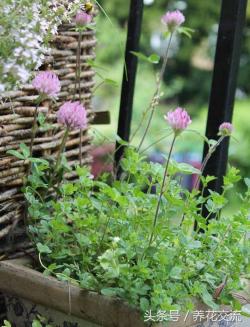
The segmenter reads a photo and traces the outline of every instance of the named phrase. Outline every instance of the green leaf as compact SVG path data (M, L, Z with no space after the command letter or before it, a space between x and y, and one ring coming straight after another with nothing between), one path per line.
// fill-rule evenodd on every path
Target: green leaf
M47 131L52 128L53 128L53 124L46 123L46 117L43 113L39 113L38 116L38 118L37 119L40 126L40 129L41 127L43 131Z
M66 157L65 154L63 154L61 160L61 166L68 171L71 171L71 166L69 165Z
M218 141L217 140L209 139L208 142L208 144L210 148L215 147L218 143Z
M42 101L46 99L46 95L43 95L41 94L36 98L35 103L35 104L39 105Z
M179 27L178 30L179 33L184 35L188 37L188 38L192 38L192 34L196 31L190 28L186 27L181 26L183 27Z
M77 166L76 169L76 171L79 177L85 178L89 178L90 173L88 168L87 167L83 167Z
M33 163L37 163L45 165L45 167L48 167L49 166L49 162L47 160L40 158L29 158L29 161ZM44 167L43 168L44 170Z
M88 289L96 287L97 283L97 281L95 277L91 273L87 272L81 272L79 275L80 286L83 288Z
M51 264L47 267L50 272L51 270L51 272L57 269L59 267L55 264L57 263L53 263Z
M103 81L104 83L117 87L119 84L114 80L107 78L106 77Z
M250 188L250 178L244 178L244 181L247 187Z
M151 54L148 58L149 61L154 64L158 64L160 61L160 56L156 54Z
M39 243L36 245L38 250L40 253L44 253L48 254L52 253L52 252L48 246L46 245L41 244L43 243Z
M182 267L178 266L176 266L172 268L170 272L170 277L174 279L178 279L178 280L182 278L182 276L181 275L183 270Z
M205 187L212 181L217 179L217 178L213 176L208 175L206 176L201 176L201 180L204 187Z
M142 312L145 312L149 309L150 305L150 304L147 298L143 297L141 298L140 299L140 308Z
M11 325L9 321L5 320L4 321L4 326L1 327L11 327Z
M60 220L56 219L54 219L51 221L51 225L53 229L57 232L63 233L67 233L69 230L69 226L65 224L65 223Z
M169 31L165 31L163 34L164 37L167 38L170 36L171 32Z
M78 242L80 246L87 246L91 244L89 237L85 235L78 233L75 235Z
M158 64L160 60L160 56L156 54L153 54L148 57L145 55L139 52L136 52L132 51L130 52L138 58L146 62L152 63L154 64Z
M250 311L247 307L243 307L240 313L241 315L246 317L250 318Z
M77 189L76 185L75 185L72 183L66 183L68 184L64 184L62 187L62 189L65 195L73 195Z
M236 168L234 167L230 167L228 171L226 176L224 176L224 188L226 189L228 189L232 188L234 184L241 180L240 171Z
M112 278L110 279L117 278L118 278L120 274L120 267L118 259L118 253L119 252L108 249L110 250L106 250L103 255L98 258L101 266L106 272L107 279L108 278Z
M209 212L215 212L221 209L226 205L227 201L227 199L222 195L216 192L209 190L210 194L211 194L208 200L207 201L206 206Z
M240 301L235 298L234 297L232 301L233 309L234 311L238 311L242 310L242 305Z
M34 320L32 324L32 327L42 327L41 323L37 320Z
M117 290L114 288L104 288L101 290L101 294L103 294L103 295L112 297L117 295Z
M24 160L26 159L23 154L22 154L19 152L15 150L9 150L8 149L7 154L9 154L19 159Z
M178 172L184 174L196 174L200 175L201 173L201 171L200 170L193 167L193 166L186 163L180 163L172 161L171 160L171 164L176 168L176 172Z
M187 248L190 249L198 249L202 247L202 245L200 241L194 240L192 240L187 243Z
M117 142L121 145L126 146L130 145L129 144L128 142L123 140L117 135L116 134L116 138L115 136Z
M29 158L30 154L30 150L28 146L26 144L22 143L20 145L21 152L22 150L23 155L26 159Z
M71 270L69 268L65 268L62 273L62 274L67 276L68 277L72 276L71 275Z
M38 115L38 116L37 120L40 126L43 127L46 120L46 116L42 113L40 112Z
M90 60L87 60L88 65L94 68L101 69L105 71L106 71L108 70L104 67L98 64L93 60L89 59Z
M131 55L132 54L138 58L144 61L148 62L148 57L145 55L139 52L131 51Z
M203 285L205 284L201 285L201 290L200 295L205 304L206 304L210 307L215 310L218 310L219 309L219 305L217 305L214 301L212 296L208 291L205 285Z

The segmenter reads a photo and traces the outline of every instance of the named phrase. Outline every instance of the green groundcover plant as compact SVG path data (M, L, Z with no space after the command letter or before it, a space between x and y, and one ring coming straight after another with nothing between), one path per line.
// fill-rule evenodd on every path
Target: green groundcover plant
M139 307L144 311L148 309L156 310L193 309L193 297L199 297L214 310L219 308L213 296L218 286L226 280L226 285L217 302L238 305L230 293L243 287L239 278L248 272L247 268L249 257L249 242L246 237L249 227L250 189L241 197L242 203L238 213L231 217L221 215L221 209L227 204L226 193L240 179L239 172L232 167L224 179L223 195L210 191L210 196L204 197L198 189L190 192L182 188L180 184L174 177L176 173L192 173L192 167L171 162L169 166L168 183L162 197L160 213L154 231L153 240L149 246L149 237L152 232L152 223L158 199L159 186L155 195L150 192L152 185L162 184L163 167L157 164L148 163L131 148L121 163L126 174L126 180L113 182L110 186L105 180L96 181L91 179L87 168L80 167L76 169L79 179L74 182L63 182L57 190L57 197L42 197L41 190L46 191L45 173L43 164L37 167L37 174L33 174L29 180L31 184L26 190L26 197L29 202L29 213L33 220L28 230L35 241L46 271L56 275L61 279L73 281L85 289L94 290L106 295L118 296ZM208 216L215 215L217 219L212 219L208 225L200 210L203 204L207 207ZM204 186L213 178L207 177L201 179ZM194 221L198 222L198 230L193 231ZM181 216L185 217L180 227Z
M169 43L160 74L157 78L155 93L149 107L145 112L139 127L145 127L145 132L139 146L134 146L120 140L121 146L127 147L116 173L109 175L105 174L96 181L91 175L89 168L81 166L69 167L63 154L68 134L74 129L86 128L87 118L85 107L79 102L67 102L60 107L57 115L59 123L65 125L65 132L57 158L34 158L32 148L38 124L43 125L47 117L35 116L30 147L22 143L20 151L8 152L29 163L28 174L24 189L28 207L26 223L28 232L38 251L40 263L45 273L75 284L85 289L98 292L104 295L118 297L138 308L144 313L149 310L156 312L160 310L194 310L194 298L199 298L211 308L217 310L220 303L232 305L235 309L240 310L240 303L232 297L232 292L245 287L240 278L249 276L249 240L247 235L249 231L250 187L250 180L245 178L246 190L245 194L235 194L241 202L238 212L232 216L224 215L223 210L227 203L227 194L241 179L239 172L236 168L230 166L220 194L208 188L215 176L203 176L203 170L217 148L227 138L231 136L233 129L232 125L226 122L218 126L218 140L206 140L209 150L200 170L185 163L179 163L171 159L175 144L186 131L192 121L185 109L179 108L169 112L165 117L172 140L165 166L147 161L142 149L145 138L150 128L161 94L161 83L166 66L172 37L175 32L190 36L191 31L181 26L185 19L181 12L175 11L163 16L162 21L167 30L164 34L168 39ZM44 72L37 75L33 84L40 93L37 103L46 97L54 98L60 89L59 80L52 72ZM181 177L186 174L195 174L197 178L195 187L190 191L183 187ZM85 28L91 21L90 13L82 12L77 15L77 24ZM70 181L64 178L66 172L76 173L77 179ZM153 61L141 54L135 53L138 57ZM119 175L119 180L113 177Z
M31 324L31 327L54 327L54 326L48 323L47 322L46 318L39 316L38 316L36 320L35 318ZM4 325L1 326L4 327L12 327L12 325L9 321L5 320L3 321Z

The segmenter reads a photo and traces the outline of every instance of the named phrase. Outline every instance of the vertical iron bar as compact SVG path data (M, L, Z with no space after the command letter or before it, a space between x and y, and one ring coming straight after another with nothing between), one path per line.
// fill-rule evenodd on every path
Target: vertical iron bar
M237 81L237 77L241 51L241 43L246 15L247 0L222 0L221 14L218 35L214 69L213 76L212 87L210 95L210 99L207 122L206 135L208 139L218 139L217 135L219 126L223 121L232 122L233 111ZM212 159L208 163L203 174L215 176L218 178L209 184L209 188L217 192L221 192L223 181L223 177L226 172L228 157L229 140L227 137L213 155ZM203 159L206 155L209 147L205 144L204 148Z
M130 9L128 23L127 39L125 55L125 61L121 94L120 107L118 126L118 135L121 139L125 141L129 141L130 132L132 116L133 102L137 68L138 61L137 57L132 54L131 55L131 51L138 51L141 31L142 20L143 14L143 0L130 0ZM115 162L117 168L124 152L124 146L121 146L119 142L117 142L116 147L115 158Z

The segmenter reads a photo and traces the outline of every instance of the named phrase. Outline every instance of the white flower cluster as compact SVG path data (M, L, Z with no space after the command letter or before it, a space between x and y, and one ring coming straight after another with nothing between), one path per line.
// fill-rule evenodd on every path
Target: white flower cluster
M70 21L73 15L75 15L76 11L80 9L83 9L85 1L81 0L70 0L72 1L66 0L52 0L50 1L51 5L50 6L53 12L58 13L58 11L62 10L61 15L60 15L56 17L60 19L60 21Z
M38 69L41 65L44 59L45 55L49 53L49 46L48 42L57 32L57 27L64 21L70 21L75 12L81 7L84 2L83 0L53 0L49 1L33 0L34 1L26 0L0 0L0 11L2 14L0 18L0 92L11 89L16 86L26 83L30 79L33 70Z

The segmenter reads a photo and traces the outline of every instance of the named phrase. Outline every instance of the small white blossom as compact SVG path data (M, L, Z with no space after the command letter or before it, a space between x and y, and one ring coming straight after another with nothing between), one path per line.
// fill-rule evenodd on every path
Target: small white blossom
M5 90L5 85L4 85L0 83L0 92L4 92ZM0 95L0 97L1 97L1 96Z
M116 243L117 243L121 240L120 237L113 237L113 242Z
M28 5L26 0L0 0L0 10L6 18L6 24L0 27L0 36L6 43L10 50L6 55L0 58L0 84L0 91L12 88L14 83L26 83L31 77L33 70L39 68L43 62L46 54L49 54L50 50L45 41L48 35L56 35L58 32L58 26L64 21L70 21L72 16L80 7L81 0L74 0L70 3L66 0L53 0L47 3L45 2L41 4L41 0L34 0ZM59 13L59 8L63 9Z

